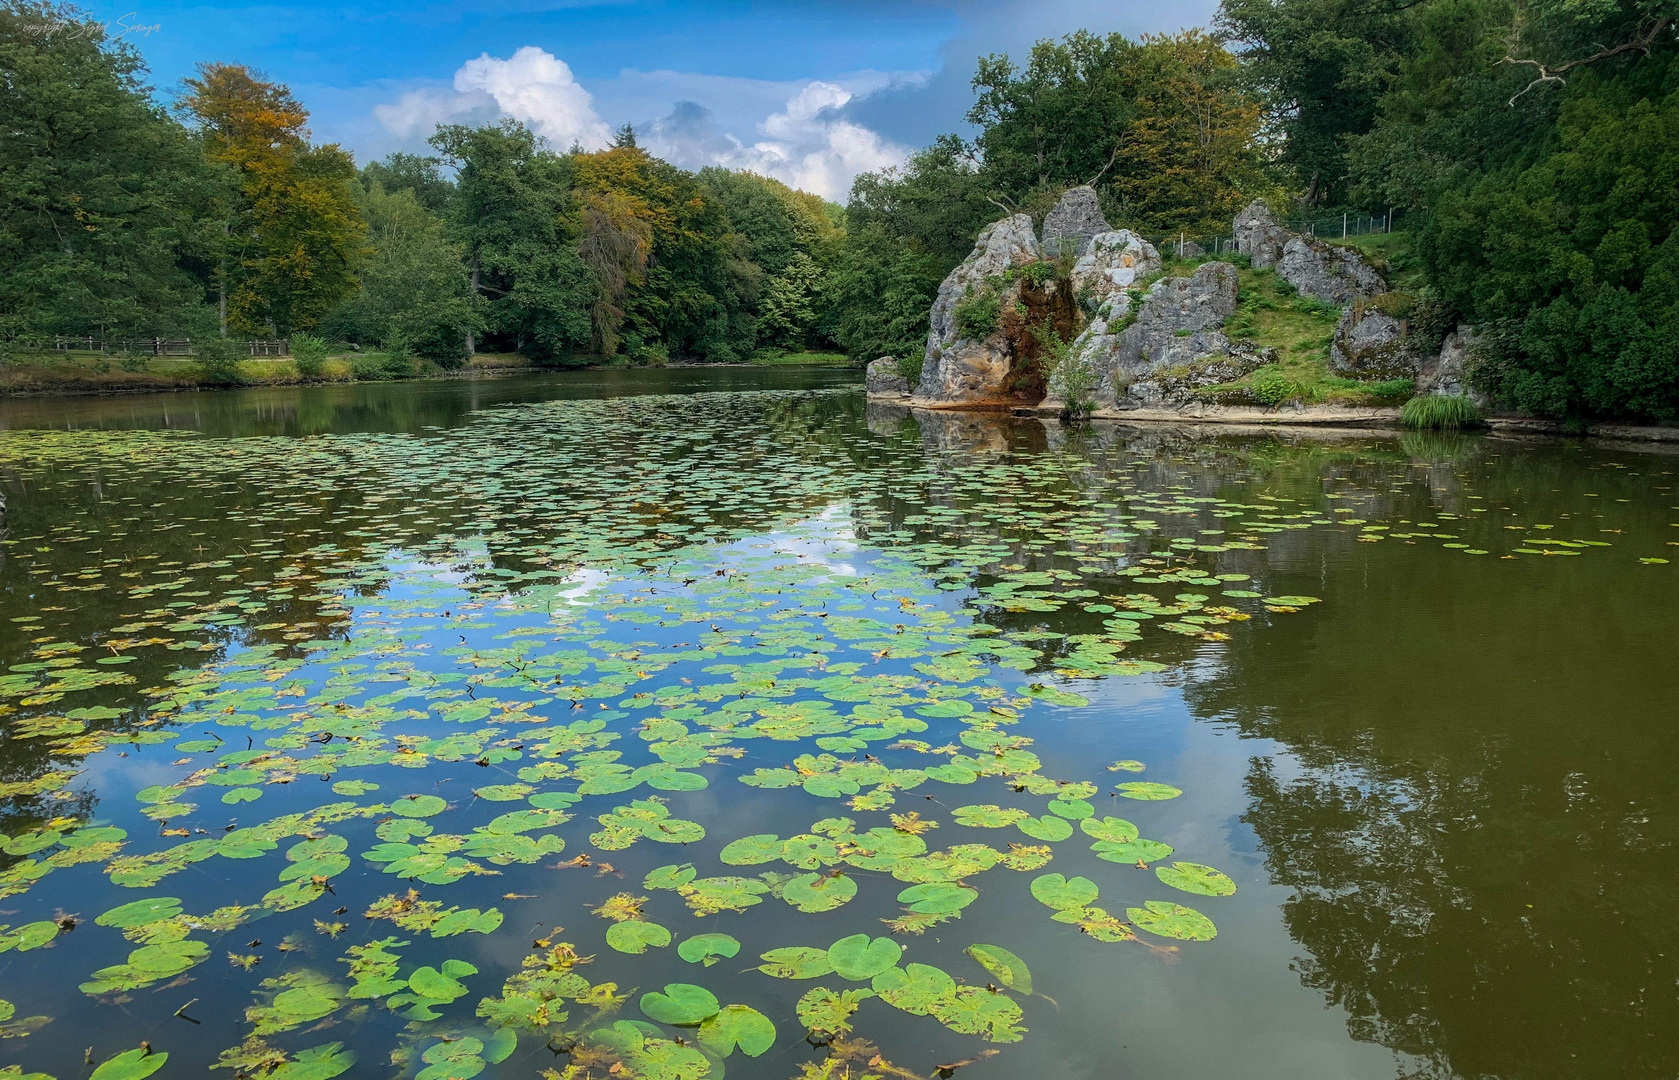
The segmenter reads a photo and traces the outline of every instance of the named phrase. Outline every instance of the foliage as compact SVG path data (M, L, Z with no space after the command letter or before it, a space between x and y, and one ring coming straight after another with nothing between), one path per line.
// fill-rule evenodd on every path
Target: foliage
M245 381L240 367L249 354L249 346L244 342L233 339L211 336L194 341L194 375L202 384L210 386L228 386L237 385Z
M1481 419L1482 412L1467 396L1426 394L1411 398L1403 405L1401 421L1405 427L1419 429L1455 429L1471 425Z
M315 146L306 141L308 115L286 87L261 80L240 64L201 64L196 78L186 80L182 109L195 122L208 159L231 170L236 185L219 196L222 226L215 276L225 298L228 324L254 334L266 332L282 336L312 326L356 288L356 271L364 256L364 227L350 189L354 168L350 156L336 145Z
M200 337L214 324L203 299L203 260L212 242L201 215L218 182L217 171L199 155L187 133L149 99L144 66L131 46L107 40L101 24L70 9L15 0L0 9L0 197L0 339L39 333Z
M290 339L290 351L294 365L300 376L309 379L316 379L322 375L325 361L329 352L326 340L321 337L305 333L294 333Z
M996 289L987 282L987 286L977 291L972 291L955 306L953 314L956 326L964 338L983 339L996 332L1001 311L1001 303Z

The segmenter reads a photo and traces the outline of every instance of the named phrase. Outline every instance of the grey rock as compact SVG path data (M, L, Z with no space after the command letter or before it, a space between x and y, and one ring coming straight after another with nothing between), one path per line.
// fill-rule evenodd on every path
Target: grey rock
M1088 246L1071 270L1071 279L1075 294L1082 298L1088 296L1099 305L1114 293L1123 293L1151 274L1158 273L1162 268L1161 256L1154 246L1138 234L1123 229L1100 233L1092 237Z
M1307 237L1293 236L1284 246L1277 272L1303 295L1344 307L1360 299L1368 299L1387 291L1386 281L1356 250Z
M1355 304L1343 310L1331 343L1328 367L1333 372L1347 377L1369 380L1384 380L1417 376L1422 361L1411 346L1402 320L1371 307Z
M908 397L911 391L910 381L900 373L896 358L889 356L883 356L868 364L865 386L867 396L888 398Z
M880 400L870 399L865 402L865 422L871 434L882 437L890 438L904 435L914 428L911 410L905 405Z
M1011 369L1011 352L1007 339L998 331L982 339L963 338L954 314L961 301L986 289L989 281L1013 267L1040 261L1040 250L1029 216L1019 214L993 223L980 233L973 252L942 282L930 314L930 327L920 380L914 392L915 402L928 405L1001 404L1010 400L1005 388ZM1019 295L1019 281L1000 293L1000 306L1009 307Z
M1075 342L1066 365L1075 370L1071 376L1060 367L1052 374L1045 408L1063 408L1069 376L1093 383L1093 399L1098 409L1130 409L1182 403L1192 389L1233 379L1267 361L1251 350L1234 347L1220 328L1237 306L1237 270L1230 263L1212 262L1201 265L1191 277L1164 278L1151 288L1132 319L1129 296L1117 292L1106 301L1097 316Z
M1284 246L1292 235L1278 223L1263 202L1255 200L1235 217L1233 224L1233 234L1238 251L1249 255L1251 265L1256 269L1272 268L1280 260Z
M1081 186L1067 190L1044 220L1041 247L1049 258L1060 256L1065 241L1074 257L1082 256L1090 249L1092 238L1111 230L1100 209L1098 194L1093 187Z
M1445 337L1439 355L1424 358L1417 376L1417 392L1447 396L1466 395L1483 407L1487 404L1486 398L1469 384L1466 367L1475 336L1473 326L1463 324Z

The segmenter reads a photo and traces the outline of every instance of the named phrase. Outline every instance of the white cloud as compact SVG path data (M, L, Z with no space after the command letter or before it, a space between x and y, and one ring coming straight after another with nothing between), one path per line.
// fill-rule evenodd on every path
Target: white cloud
M865 71L841 79L776 81L628 69L597 87L602 101L576 81L567 64L537 46L523 46L506 60L485 54L460 66L450 88L426 87L405 91L396 102L376 105L371 112L388 135L402 146L416 146L440 123L486 123L505 116L523 121L562 150L574 141L594 150L610 143L613 128L599 116L598 108L636 122L640 142L647 150L690 170L712 165L754 171L833 200L844 200L855 175L900 163L910 151L838 112L856 97L890 86L912 85L924 75ZM719 102L728 112L722 116L693 98ZM671 112L655 121L637 119L667 107Z
M642 139L648 149L688 168L718 165L733 169L748 169L835 201L844 199L856 174L901 163L910 151L881 138L877 133L838 116L836 111L853 98L853 91L834 83L813 80L799 87L781 108L756 125L759 138L749 144L717 125L709 109L690 101L678 102L670 114L645 126Z
M437 123L478 122L499 117L515 118L563 149L575 141L595 150L611 142L611 129L597 116L591 94L576 82L567 64L537 46L524 46L506 60L485 54L464 64L454 75L453 93L432 88L407 92L396 103L375 106L374 115L388 131L402 139L428 134Z

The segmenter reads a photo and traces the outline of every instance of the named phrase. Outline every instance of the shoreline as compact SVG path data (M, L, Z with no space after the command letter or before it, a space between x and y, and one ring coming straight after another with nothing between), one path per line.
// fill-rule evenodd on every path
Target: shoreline
M1099 410L1088 418L1093 421L1170 425L1227 425L1235 427L1310 427L1359 429L1377 431L1401 430L1401 408L1380 406L1293 405L1266 409L1208 404L1171 409ZM1602 422L1571 430L1563 422L1514 414L1490 415L1480 427L1492 434L1524 434L1679 443L1679 426L1647 425ZM937 404L898 394L868 394L869 403L892 405L915 411L944 412L1003 413L1022 418L1054 419L1059 411L1038 406Z

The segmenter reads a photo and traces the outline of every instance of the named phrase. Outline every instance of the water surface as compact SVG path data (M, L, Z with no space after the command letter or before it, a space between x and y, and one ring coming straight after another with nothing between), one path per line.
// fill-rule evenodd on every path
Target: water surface
M65 1078L149 1041L171 1075L343 1075L753 1077L911 1072L976 1058L962 1077L1666 1077L1675 1074L1679 749L1671 729L1676 460L1656 447L1486 438L1056 424L865 405L848 372L709 370L5 403L0 472L13 509L0 552L0 833L6 834L0 996L14 1007L0 1062ZM703 935L727 935L739 951L704 964ZM858 933L890 943L821 951Z

